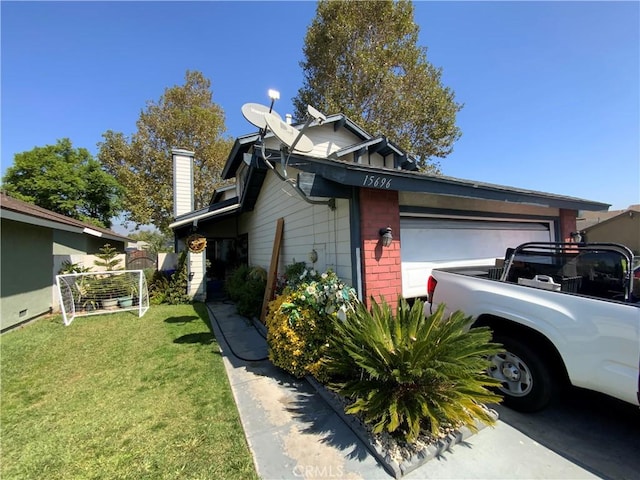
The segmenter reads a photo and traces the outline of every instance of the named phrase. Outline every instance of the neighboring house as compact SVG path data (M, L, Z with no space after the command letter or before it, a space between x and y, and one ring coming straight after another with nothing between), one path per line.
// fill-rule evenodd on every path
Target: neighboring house
M136 240L138 241L130 241L127 243L126 250L127 252L132 251L146 251L150 249L151 245L151 244L145 241L141 240Z
M1 276L0 285L0 332L48 312L58 305L55 288L55 276L64 260L70 260L77 255L96 254L106 242L122 253L128 239L109 230L96 227L92 225L16 199L1 192L0 197L0 218L1 222L0 243Z
M625 245L633 251L635 255L640 255L640 205L631 205L628 209L609 212L583 212L577 221L577 230L585 233L588 242L609 242L620 243Z
M361 299L383 296L394 306L398 296L421 297L426 296L426 282L431 268L446 264L483 264L504 257L505 249L525 241L568 241L575 229L578 210L605 210L608 204L570 197L418 172L415 164L406 153L382 136L371 136L342 114L329 116L323 123L313 122L305 132L309 152L281 156L281 142L270 131L262 140L258 133L237 138L223 170L223 179L235 179L235 186L215 192L208 207L193 212L192 179L192 152L174 149L175 220L171 225L176 237L176 252L184 248L186 237L195 233L207 238L206 252L190 254L189 262L192 296L204 299L207 279L223 280L232 268L241 263L270 268L278 218L285 219L277 267L279 272L295 261L303 261L318 270L332 269L344 280L355 287ZM389 247L382 244L386 232L392 236ZM211 265L205 276L204 260ZM281 124L296 133L293 126Z

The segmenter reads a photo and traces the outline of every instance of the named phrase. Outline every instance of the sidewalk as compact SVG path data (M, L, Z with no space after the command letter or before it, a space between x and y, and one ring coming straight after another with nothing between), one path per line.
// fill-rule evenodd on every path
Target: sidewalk
M237 314L234 304L221 302L209 302L208 306L211 325L219 344L228 377L258 474L263 480L286 479L388 479L393 478L376 460L368 448L307 381L295 379L269 362L264 328ZM536 442L499 420L495 428L486 428L449 451L402 477L409 480L422 479L588 479L599 478Z

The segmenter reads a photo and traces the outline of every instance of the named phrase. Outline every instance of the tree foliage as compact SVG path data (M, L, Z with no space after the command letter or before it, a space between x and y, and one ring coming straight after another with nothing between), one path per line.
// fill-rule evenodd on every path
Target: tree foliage
M453 90L441 84L441 70L427 61L426 48L417 45L419 28L413 21L413 5L407 1L331 1L321 0L318 4L316 15L306 34L304 49L305 60L300 63L304 73L304 83L293 100L296 118L302 120L309 104L327 113L343 113L358 123L371 134L383 134L416 158L423 169L438 172L439 164L433 157L442 158L452 152L454 142L462 135L455 123L457 112L463 107L455 101Z
M108 170L124 186L127 211L124 218L138 225L152 224L165 233L173 217L173 188L171 148L180 148L193 151L195 155L194 166L194 204L196 209L206 206L216 185L221 184L221 173L232 144L231 138L222 137L226 129L223 109L212 101L211 82L198 71L186 71L184 85L167 88L157 103L149 101L137 122L137 130L129 139L122 133L109 130L103 134L104 141L99 144L99 157Z
M151 253L156 254L162 252L173 252L173 236L169 234L164 234L157 230L140 230L140 231L128 234L128 237L133 240L146 242L149 246L147 250Z
M13 197L79 220L89 222L107 228L111 227L111 219L119 214L122 208L121 203L122 188L114 178L104 171L99 161L93 158L86 148L73 148L72 143L68 138L57 140L56 145L48 145L16 154L13 166L9 167L3 179L3 189Z
M108 271L119 270L123 267L120 265L121 261L118 257L119 254L116 248L112 247L109 243L105 243L99 250L99 253L94 255L99 258L94 261L94 265Z

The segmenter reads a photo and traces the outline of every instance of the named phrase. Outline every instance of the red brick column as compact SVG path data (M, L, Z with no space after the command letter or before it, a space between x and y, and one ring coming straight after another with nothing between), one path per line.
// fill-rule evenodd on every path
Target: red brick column
M398 297L402 290L400 250L400 225L398 191L394 191L360 188L360 207L362 250L362 259L363 295L366 305L370 304L369 299L372 295L378 302L383 298L395 311ZM391 226L393 238L390 247L383 247L379 230Z
M560 231L560 237L561 241L568 242L572 242L570 234L577 231L576 221L577 213L579 213L575 210L560 209L559 215Z

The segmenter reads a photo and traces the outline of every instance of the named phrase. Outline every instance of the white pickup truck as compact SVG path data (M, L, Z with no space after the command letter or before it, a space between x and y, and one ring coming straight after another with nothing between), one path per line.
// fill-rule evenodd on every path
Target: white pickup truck
M504 346L505 352L492 358L490 374L503 382L501 389L506 406L522 411L534 411L544 408L564 384L568 384L600 392L636 405L640 405L640 295L637 278L634 291L633 254L628 248L618 244L527 243L508 250L505 258L483 268L475 267L432 270L427 287L431 308L443 302L449 312L460 310L474 318L474 326L488 326L494 331L494 340Z

